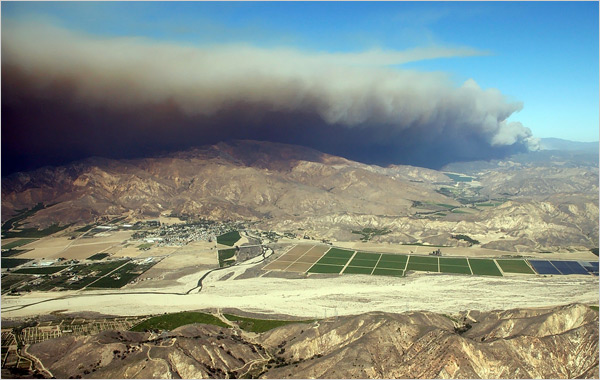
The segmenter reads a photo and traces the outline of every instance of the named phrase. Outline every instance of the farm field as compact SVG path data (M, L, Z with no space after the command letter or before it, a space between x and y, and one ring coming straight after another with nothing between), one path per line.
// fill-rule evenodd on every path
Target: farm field
M17 258L7 258L3 257L0 259L1 265L0 263L1 268L13 268L23 264L32 260L33 259Z
M344 266L338 265L314 264L308 271L308 273L323 273L338 274L342 271L343 267Z
M404 274L404 272L405 271L401 270L382 268L378 267L374 269L372 273L373 275L390 276L402 277Z
M490 259L469 259L469 263L473 274L478 275L501 276L503 276L494 261Z
M324 245L312 245L300 244L295 246L283 255L264 266L262 270L273 270L303 273L331 273L404 276L406 271L489 276L503 276L502 273L527 274L531 275L542 274L598 274L597 262L579 261L564 261L556 260L552 261L525 259L505 259L477 258L450 256L440 257L436 256L392 254L349 250L340 248L330 248ZM564 270L560 271L555 267L554 262Z
M261 333L282 326L291 324L304 323L313 323L313 320L301 321L274 320L266 319L260 319L244 317L224 313L224 317L228 320L237 323L240 328L244 330L257 333Z
M24 268L17 270L16 270L12 273L21 274L53 274L58 272L68 267L69 266L52 266L48 267L40 267L28 268Z
M222 267L230 265L234 263L235 261L234 257L236 253L237 250L234 248L230 248L232 249L219 250L218 253L219 267Z
M466 274L471 275L472 273L466 258L448 258L440 257L439 260L440 268L440 272L445 273L462 274Z
M374 269L373 267L361 267L347 266L344 271L343 274L368 274L368 275L372 274L372 273Z
M234 246L234 245L241 237L238 231L232 231L218 236L217 239L217 243L229 246Z
M13 239L0 247L4 250L5 249L13 249L33 242L39 239L31 238L25 238L23 239Z
M535 273L524 260L497 259L496 261L498 265L499 265L503 272L512 273L516 273L535 274Z
M198 323L216 325L216 326L228 328L229 326L218 318L212 315L198 312L179 312L181 313L168 314L150 318L131 328L130 331L134 331L143 332L147 330L151 331L154 330L172 330L178 327L194 323Z
M114 246L120 246L122 242L130 238L132 232L124 231L119 231L106 234L109 236L93 237L86 237L75 240L70 240L66 237L50 237L37 240L27 244L27 248L32 250L19 255L24 258L31 258L40 259L38 258L50 259L63 257L68 260L72 259L83 260L93 255L107 250Z
M437 272L439 271L438 262L438 257L420 256L410 256L408 260L407 269L408 270L418 271Z

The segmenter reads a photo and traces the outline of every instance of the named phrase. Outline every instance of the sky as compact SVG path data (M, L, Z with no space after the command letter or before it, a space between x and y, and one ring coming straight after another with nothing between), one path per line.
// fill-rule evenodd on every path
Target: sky
M236 138L248 138L301 144L360 161L381 164L411 164L436 168L453 161L496 158L536 147L536 138L555 137L578 141L599 141L598 2L329 2L307 3L285 2L213 2L2 2L2 157L16 157L15 161L2 159L2 175L48 164L59 164L88 156L133 157Z

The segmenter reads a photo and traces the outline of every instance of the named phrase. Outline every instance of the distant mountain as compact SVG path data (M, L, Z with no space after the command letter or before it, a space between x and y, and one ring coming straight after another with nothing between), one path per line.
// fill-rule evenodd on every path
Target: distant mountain
M39 360L48 375L63 378L302 378L357 378L361 379L432 378L598 378L598 312L585 305L574 304L560 307L484 312L470 311L453 317L429 312L414 312L399 314L379 312L321 320L313 323L290 324L259 334L251 334L235 329L200 324L188 325L161 334L123 331L105 331L93 336L66 336L31 345L26 353Z
M540 138L540 150L557 150L570 151L593 152L599 152L599 142L580 142L567 140L556 138Z
M362 235L351 232L365 228L387 229L389 233L373 237L374 241L394 243L424 243L454 246L460 243L452 235L465 234L479 241L482 245L508 251L531 250L551 251L596 248L598 239L598 158L582 160L574 156L589 154L555 151L541 151L478 165L455 165L445 171L470 174L470 179L459 182L440 171L410 166L395 165L384 167L356 162L295 145L243 140L217 144L145 159L121 160L92 158L64 166L43 168L29 172L15 173L2 179L2 221L17 217L23 228L47 228L53 224L81 226L108 216L128 216L130 220L153 218L165 213L192 218L254 221L259 229L301 234L318 239L358 241ZM39 203L43 203L46 208L31 210Z

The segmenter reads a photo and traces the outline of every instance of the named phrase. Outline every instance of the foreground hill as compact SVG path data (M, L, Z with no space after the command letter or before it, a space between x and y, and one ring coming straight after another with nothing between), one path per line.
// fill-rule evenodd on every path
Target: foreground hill
M162 334L107 331L91 337L64 337L32 345L26 351L39 360L47 370L46 374L62 378L78 377L89 378L230 378L234 377L289 378L598 378L598 312L584 305L575 304L561 307L487 312L470 312L452 317L428 312L415 312L399 314L377 312L284 326L257 335L234 329L205 325L187 325Z
M433 170L408 166L381 167L359 163L299 146L253 141L234 141L146 159L128 160L89 159L65 166L14 174L2 180L2 217L4 221L41 202L47 206L22 221L24 227L47 227L55 223L83 225L107 215L127 215L131 218L150 218L166 213L193 218L249 220L257 222L258 228L301 233L317 239L357 240L361 237L351 231L366 228L376 228L389 231L385 236L374 236L373 240L400 243L460 244L452 235L470 235L487 247L505 250L535 250L588 249L598 246L598 165L592 161L578 162L555 154L547 159L530 162L523 158L479 164L456 165L467 177Z

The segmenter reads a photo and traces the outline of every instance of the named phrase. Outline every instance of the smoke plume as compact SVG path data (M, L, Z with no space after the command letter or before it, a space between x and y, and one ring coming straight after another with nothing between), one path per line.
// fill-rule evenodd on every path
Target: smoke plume
M520 102L510 101L496 89L481 89L473 79L456 88L445 74L412 71L389 67L417 60L485 54L469 48L425 48L402 51L373 50L359 53L309 52L283 48L261 48L245 45L196 47L137 38L101 38L79 34L48 25L6 22L2 27L2 173L96 155L114 157L133 157L232 139L257 139L300 144L365 162L381 164L398 163L437 167L453 161L494 158L525 150L534 140L529 129L505 119L523 107Z

